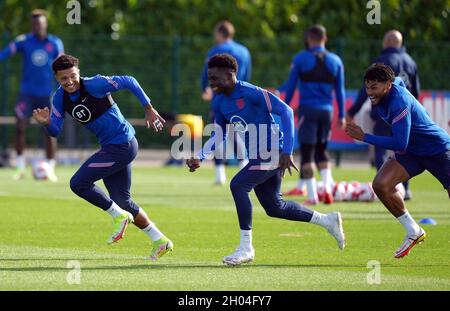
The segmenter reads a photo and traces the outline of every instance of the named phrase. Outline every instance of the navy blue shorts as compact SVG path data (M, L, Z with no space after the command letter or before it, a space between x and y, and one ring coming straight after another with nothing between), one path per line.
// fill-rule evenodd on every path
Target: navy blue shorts
M394 157L407 171L411 178L420 174L425 170L427 170L437 179L438 179L445 189L450 189L450 150L434 155L430 156L420 156L409 153L395 153Z
M330 136L330 132L332 119L332 111L312 108L308 106L303 106L303 108L300 104L299 111L298 132L299 144L311 144L324 143L328 142Z
M32 116L32 112L34 109L41 108L41 109L47 107L51 109L51 97L42 97L32 96L24 94L19 94L19 97L15 107L15 114L18 119L28 119Z

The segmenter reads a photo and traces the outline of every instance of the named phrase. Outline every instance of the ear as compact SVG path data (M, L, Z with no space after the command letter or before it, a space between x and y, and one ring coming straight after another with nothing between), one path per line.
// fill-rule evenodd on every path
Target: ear
M386 88L388 92L391 88L392 86L392 81L387 81L386 84Z
M229 80L233 80L236 75L233 71L228 71L227 74L227 79Z

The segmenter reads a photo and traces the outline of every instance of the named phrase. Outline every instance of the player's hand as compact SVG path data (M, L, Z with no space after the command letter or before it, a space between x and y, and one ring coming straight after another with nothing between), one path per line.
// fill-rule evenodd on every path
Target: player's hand
M208 87L203 91L201 96L202 100L207 101L211 101L213 97L213 93L211 88L209 87Z
M151 104L145 106L145 119L147 127L148 128L152 127L156 132L158 132L162 130L166 121L160 116L156 109L153 108Z
M361 127L360 127L353 122L351 122L347 124L345 130L346 134L355 139L361 141L363 141L364 137L364 133L365 134Z
M341 130L345 130L346 126L346 120L345 118L341 118L339 119L338 120L338 126L339 126Z
M292 155L285 154L281 154L280 160L279 161L280 173L282 178L284 178L286 168L288 171L290 176L292 176L291 166L293 168L294 168L298 173L299 171L294 162L293 159Z
M50 125L50 112L48 108L49 107L42 108L44 109L38 108L33 110L33 118L39 123L46 126Z
M186 160L186 164L189 168L190 172L193 172L200 167L200 160L192 157L191 159Z

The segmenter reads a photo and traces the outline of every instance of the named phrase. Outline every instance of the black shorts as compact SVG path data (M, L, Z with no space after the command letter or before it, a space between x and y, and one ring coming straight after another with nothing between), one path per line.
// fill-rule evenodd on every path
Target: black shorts
M420 174L425 170L427 170L437 179L438 179L445 189L450 189L450 149L441 153L435 155L429 156L422 156L416 155L409 153L394 153L394 159L398 161L407 171L411 178Z
M331 133L332 111L312 108L308 106L300 106L299 111L298 132L299 144L313 144L322 143L324 144L328 142Z

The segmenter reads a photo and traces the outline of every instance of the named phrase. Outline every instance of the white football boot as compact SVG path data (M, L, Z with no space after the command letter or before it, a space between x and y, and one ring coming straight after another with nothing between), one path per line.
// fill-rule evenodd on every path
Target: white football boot
M241 247L238 247L232 254L223 258L223 263L229 265L236 266L244 263L248 263L253 261L254 260L255 252L253 247L251 250L247 250Z
M407 235L404 239L403 243L401 245L396 251L394 254L395 259L396 258L401 258L407 255L410 251L415 245L420 244L424 241L426 237L426 233L423 228L420 227L420 230L418 234L413 236Z
M327 231L335 238L338 244L339 249L342 250L345 248L345 236L343 228L343 224L341 214L338 212L333 212L328 214L327 213L328 224L326 227Z

